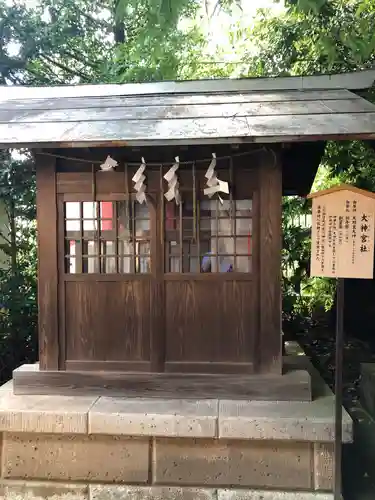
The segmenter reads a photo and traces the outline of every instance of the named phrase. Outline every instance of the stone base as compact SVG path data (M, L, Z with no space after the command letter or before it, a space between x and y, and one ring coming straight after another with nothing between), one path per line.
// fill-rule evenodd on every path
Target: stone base
M334 399L327 387L313 374L314 385L321 388L314 402L274 402L213 399L123 398L14 395L12 381L0 388L0 431L2 435L1 479L4 499L103 500L332 500L333 480ZM343 436L345 443L352 440L352 421L344 411Z
M99 484L91 485L72 484L68 485L59 483L9 481L5 480L0 485L0 498L6 500L333 500L333 494L329 493L305 492L289 492L273 490L248 490L244 489L238 490L179 487L154 486L110 485Z

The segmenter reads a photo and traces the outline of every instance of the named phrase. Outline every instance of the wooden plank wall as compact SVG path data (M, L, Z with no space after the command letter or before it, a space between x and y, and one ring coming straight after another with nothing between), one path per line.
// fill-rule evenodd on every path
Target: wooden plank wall
M59 356L58 329L59 325L58 288L57 213L56 188L55 158L37 155L36 160L37 206L38 249L38 301L39 313L38 317L39 341L39 361L41 370L57 370L59 366Z
M42 370L75 369L79 362L95 369L97 362L113 363L112 369L126 368L131 361L139 365L138 369L148 366L154 371L163 371L165 360L167 370L174 371L174 365L200 363L208 361L221 364L238 365L237 371L271 373L281 373L282 364L281 349L281 210L282 196L281 167L277 153L270 151L251 159L257 176L238 184L247 191L253 182L253 220L254 228L253 275L241 277L221 276L213 288L210 284L214 276L202 276L202 280L164 276L163 266L153 267L152 275L136 282L120 276L65 276L62 268L60 275L64 280L60 293L67 301L60 311L60 323L68 334L59 335L59 275L57 221L57 196L62 196L65 201L77 199L77 193L82 201L92 199L92 175L88 172L56 173L54 158L40 155L37 160L39 271L39 318L40 364ZM124 173L119 171L107 176L98 172L97 177L97 195L102 199L120 199L125 196ZM155 218L159 212L159 196L154 196L151 225L154 229L152 254L158 263L163 261L163 228ZM82 306L97 303L97 310L104 303L112 312L106 314L100 326L90 307L75 307L80 301ZM148 184L159 191L160 171L148 172ZM189 309L196 318L194 332L183 322L190 316ZM122 301L132 306L124 317ZM218 321L222 311L227 312L226 321ZM216 298L216 308L211 308L213 292Z
M115 281L105 282L91 281L69 282L65 283L66 303L66 318L67 366L71 369L79 366L81 370L89 362L95 367L99 366L99 361L104 361L103 366L109 368L108 362L112 362L117 368L127 369L129 360L133 363L132 368L137 364L149 368L150 350L150 328L153 321L152 311L159 307L157 303L153 308L150 302L152 285L150 281L145 279L138 281Z
M172 371L209 372L216 371L224 373L252 373L254 369L253 363L258 354L254 352L255 337L258 333L258 321L256 291L256 280L241 280L236 279L226 280L180 280L166 281L166 307L167 311L166 324L166 371Z
M260 332L258 349L259 355L259 363L258 372L271 373L281 373L282 367L281 330L282 301L281 296L281 260L282 238L281 220L282 212L282 171L277 152L270 151L265 157L264 162L259 172L260 178L260 226L259 230L260 238L260 260L259 264L260 280Z

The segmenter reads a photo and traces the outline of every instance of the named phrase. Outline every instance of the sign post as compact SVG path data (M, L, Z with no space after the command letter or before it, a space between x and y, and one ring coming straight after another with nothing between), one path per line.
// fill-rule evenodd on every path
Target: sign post
M343 386L343 358L344 336L344 329L343 325L344 315L344 278L338 278L337 283L336 306L337 310L336 315L336 333L335 368L335 430L334 453L334 500L341 500L342 480L342 430Z
M312 237L311 260L311 276L337 278L336 323L335 382L335 429L334 458L335 462L334 477L334 500L342 500L342 478L341 474L342 456L342 418L343 396L343 375L344 295L344 278L352 278L373 279L374 253L375 193L359 189L349 185L341 185L311 194L307 197L312 199Z

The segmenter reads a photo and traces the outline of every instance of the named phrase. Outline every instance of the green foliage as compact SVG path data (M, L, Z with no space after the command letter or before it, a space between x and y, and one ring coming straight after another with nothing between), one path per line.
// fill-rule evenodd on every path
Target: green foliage
M367 144L362 141L346 141L341 143L333 142L328 143L323 161L329 170L329 179L335 181L335 183L343 182L356 185L358 187L372 191L375 191L375 158L374 151Z
M39 0L32 9L22 4L9 5L5 0L0 0L0 83L20 83L38 85L77 83L93 83L146 81L221 76L230 74L234 67L221 68L209 63L216 58L207 48L207 40L204 38L199 13L205 4L209 17L223 11L230 13L233 7L242 5L240 0L217 0L208 12L208 2L201 0L90 0ZM19 47L19 54L11 57L6 51L10 43ZM203 55L209 64L198 64Z
M10 270L0 270L0 381L5 381L11 378L12 370L21 364L27 362L31 363L37 361L37 303L36 270L35 229L34 233L28 232L28 237L23 234L21 246L18 250L18 260L17 273L13 274Z
M241 74L255 76L306 75L323 73L352 71L374 66L375 62L375 0L352 1L344 0L288 0L284 13L273 15L267 10L259 10L255 26L240 30L236 35L242 40L251 40L252 44L251 50L243 51L247 66ZM310 257L309 231L294 221L310 210L309 205L301 200L285 199L283 206L284 216L283 285L284 290L283 301L284 321L289 323L306 316L311 317L317 309L327 310L333 305L335 290L334 280L309 278L308 265ZM375 190L375 156L373 151L361 141L333 142L328 142L319 172L313 189L322 189L341 182L347 182L366 189Z
M0 232L1 249L9 258L10 264L8 268L0 269L0 381L8 380L11 376L12 370L23 362L34 362L37 358L37 308L36 291L37 287L36 270L37 257L36 252L35 195L35 175L32 159L26 156L16 159L8 152L3 152L0 156L0 201L4 206L7 219L5 226Z
M186 16L190 17L194 15L199 4L196 2L189 0L148 0L141 2L138 0L119 0L116 5L115 15L121 20L136 13L137 15L141 14L147 28L153 29L156 26L163 27L167 25L176 27L181 17Z
M168 2L156 0L123 1L115 2L109 0L102 2L86 0L40 0L36 7L8 6L0 0L0 36L0 74L3 82L42 85L76 83L85 83L145 81L176 78L178 74L178 67L185 53L189 52L201 42L196 28L187 33L179 29L178 20L183 16L194 15L197 7L194 0L182 0L170 2L171 10L167 6ZM20 48L17 56L11 57L5 52L10 43L15 44Z
M60 84L80 81L84 83L97 81L105 64L108 44L106 40L112 28L106 21L98 17L102 10L94 3L81 0L74 1L64 0L46 0L41 2L34 8L29 9L21 5L14 5L10 6L0 3L0 12L3 28L7 36L3 41L3 52L8 47L10 42L19 48L19 53L13 58L17 63L17 67L3 65L3 78L10 83L22 83L39 85Z
M283 307L283 318L284 328L290 329L296 326L299 327L305 318L312 317L316 312L329 310L332 306L333 302L334 286L332 281L318 278L310 278L311 220L311 204L307 200L296 197L288 197L283 199L283 217L282 221L283 237L282 263Z
M242 76L308 75L321 73L350 71L373 66L375 62L375 0L352 1L348 0L288 0L286 9L273 13L267 9L259 9L255 22L246 26L240 25L233 29L237 42L233 47L238 55L247 64L242 67Z
M181 79L180 72L188 66L186 62L189 61L193 62L192 54L196 53L197 49L203 41L198 31L193 29L187 34L182 33L177 30L170 33L169 36L162 39L162 32L155 33L154 37L150 31L150 36L144 37L143 33L134 34L135 39L130 43L121 45L117 47L114 53L113 63L109 66L107 74L103 77L104 81L123 83L128 82L173 80L174 79ZM182 66L182 61L186 61L184 66Z

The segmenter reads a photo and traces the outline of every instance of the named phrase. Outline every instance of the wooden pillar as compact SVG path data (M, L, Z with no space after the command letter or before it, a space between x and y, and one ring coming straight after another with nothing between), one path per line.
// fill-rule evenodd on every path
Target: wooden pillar
M36 154L37 215L38 251L38 320L39 342L39 361L41 370L57 370L59 362L58 323L58 280L57 227L56 179L55 158Z
M156 191L159 187L157 183L151 213L152 243L152 266L153 282L151 285L151 325L150 332L151 336L150 341L150 360L152 372L164 372L166 342L165 319L165 295L163 269L164 247L164 219L163 201L162 169L160 172L160 190Z
M269 151L264 157L263 163L260 167L259 174L260 199L259 204L260 221L259 225L260 265L259 283L260 291L259 297L260 313L259 349L258 358L258 371L262 373L281 373L282 367L281 316L282 312L281 289L281 260L282 238L281 222L282 210L282 171L278 156L276 152Z

